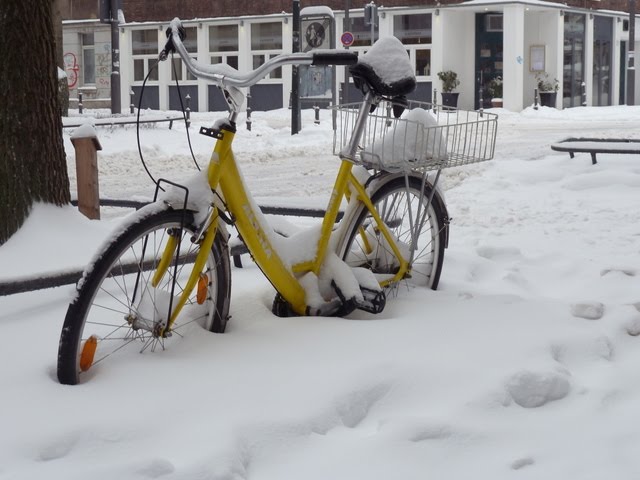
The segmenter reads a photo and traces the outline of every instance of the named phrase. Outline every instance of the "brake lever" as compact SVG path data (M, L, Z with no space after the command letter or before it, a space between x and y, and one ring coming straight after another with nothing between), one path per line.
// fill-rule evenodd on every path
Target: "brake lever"
M167 41L164 47L161 51L159 55L159 61L165 61L170 53L176 52L172 36L173 35L172 28L168 27L166 31ZM186 38L186 31L184 27L180 24L178 28L178 34L181 41L184 41Z

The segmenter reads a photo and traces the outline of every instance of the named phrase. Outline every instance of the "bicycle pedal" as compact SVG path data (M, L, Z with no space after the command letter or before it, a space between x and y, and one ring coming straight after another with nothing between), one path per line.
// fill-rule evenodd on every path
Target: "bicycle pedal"
M363 295L363 301L355 301L356 305L356 308L374 314L382 313L386 305L386 293L382 290L375 290L363 287L360 288Z
M376 314L381 313L386 305L386 293L382 290L376 290L360 286L361 293L362 291L363 300L360 300L354 297L348 299L344 297L343 292L339 289L333 280L332 285L338 296L340 298L341 304L340 310L335 314L338 316L344 316L356 309L362 310L372 314Z

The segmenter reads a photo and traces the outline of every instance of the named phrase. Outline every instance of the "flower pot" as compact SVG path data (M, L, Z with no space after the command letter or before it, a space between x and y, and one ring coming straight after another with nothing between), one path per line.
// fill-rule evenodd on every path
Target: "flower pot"
M491 101L492 108L500 108L503 106L503 102L502 98L492 98Z
M442 100L442 105L446 107L457 108L458 99L459 93L457 92L441 92Z
M553 91L549 91L551 92L539 92L541 106L545 106L555 108L556 106L556 102L557 92Z

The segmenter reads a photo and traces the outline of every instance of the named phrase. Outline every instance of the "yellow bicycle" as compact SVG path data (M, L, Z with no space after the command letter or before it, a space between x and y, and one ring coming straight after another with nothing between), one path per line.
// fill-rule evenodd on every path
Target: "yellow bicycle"
M378 314L384 308L387 294L403 284L437 288L448 238L449 219L444 199L436 185L442 168L491 159L495 142L496 116L480 112L445 111L434 106L407 102L404 97L414 90L416 83L404 46L394 37L379 40L363 57L347 51L321 51L280 55L245 75L226 65L202 65L191 59L183 45L184 31L178 18L173 20L168 31L168 41L159 59L177 51L192 75L209 80L221 89L229 106L229 116L200 131L216 140L207 170L182 186L168 182L156 201L129 217L86 268L66 315L59 344L57 375L62 384L75 384L93 375L107 358L122 357L165 347L166 342L180 336L195 323L213 332L223 333L229 318L231 279L227 228L234 225L253 259L277 291L272 310L278 315L344 316L356 309ZM286 239L274 233L245 186L232 150L237 117L245 98L240 89L256 83L274 69L286 64L305 65L349 65L354 82L364 95L360 103L335 107L338 115L334 145L341 161L322 225ZM345 204L342 220L336 222Z

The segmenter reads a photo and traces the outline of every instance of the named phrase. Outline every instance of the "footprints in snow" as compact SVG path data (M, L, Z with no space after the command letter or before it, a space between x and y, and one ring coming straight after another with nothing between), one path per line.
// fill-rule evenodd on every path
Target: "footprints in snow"
M157 478L173 473L175 469L174 465L170 461L163 459L153 459L138 467L136 471L139 475L144 476L148 478Z
M514 373L505 381L505 388L508 394L508 405L511 401L520 406L526 408L533 408L540 407L550 402L565 398L572 391L571 370L591 370L590 363L599 361L614 362L616 350L615 344L607 334L591 329L587 329L570 337L550 345L551 358L556 362L556 367L543 368L530 370L524 369ZM583 302L572 304L569 308L569 314L575 318L591 321L598 321L604 318L607 311L605 305L599 302ZM636 336L640 335L640 315L636 315L625 323L626 332L630 335ZM640 314L640 302L631 305L632 309ZM586 390L578 388L583 394Z
M560 252L545 254L541 256L531 255L523 251L516 245L501 245L489 243L483 243L474 247L474 253L461 261L460 268L461 277L474 289L479 288L483 292L503 293L507 292L527 297L532 293L537 292L544 296L556 297L559 287L561 293L566 291L568 295L578 295L582 292L592 295L596 292L612 292L637 291L638 282L640 277L640 269L634 266L616 265L594 271L587 271L583 260L566 256ZM601 307L594 302L587 302L582 310L578 304L572 315L590 319L597 319L603 315Z
M559 371L541 371L535 372L526 370L522 370L514 374L506 383L506 388L510 396L515 403L525 408L533 408L540 407L552 401L559 400L567 396L570 390L570 384L566 373Z
M577 318L589 320L599 320L603 318L606 312L605 305L599 302L585 302L570 305L571 315ZM624 327L627 334L631 336L640 336L640 301L629 305L635 309L637 313L630 316L626 321Z
M514 470L519 470L526 467L534 464L535 463L533 458L531 457L523 457L512 462L511 467Z
M59 439L41 448L39 455L37 456L37 460L45 462L56 460L67 456L72 451L79 439L74 436L68 436Z
M51 439L49 443L41 447L35 459L40 462L51 462L65 459L73 463L73 459L66 457L72 457L75 455L85 455L87 450L94 451L98 450L105 444L116 444L123 439L119 433L113 434L107 433L99 434L75 433L71 432L66 435L55 439ZM158 458L144 460L136 460L132 464L120 466L123 471L133 471L140 477L155 479L175 472L175 466L169 460ZM114 472L119 469L119 465L112 465L116 469ZM114 479L120 475L114 473Z
M572 316L589 320L598 320L602 318L604 314L605 308L603 304L599 302L588 302L584 303L579 303L571 305L571 314Z

